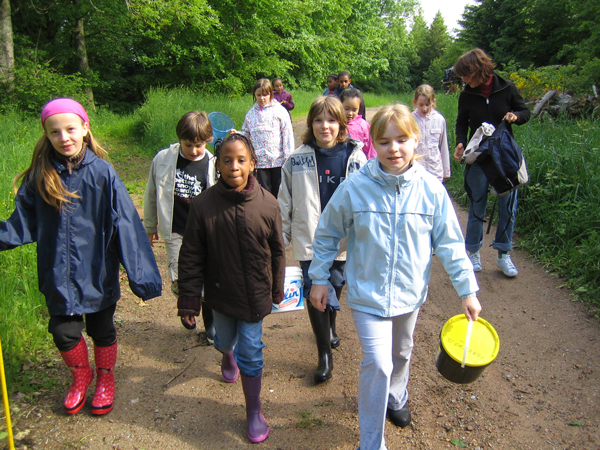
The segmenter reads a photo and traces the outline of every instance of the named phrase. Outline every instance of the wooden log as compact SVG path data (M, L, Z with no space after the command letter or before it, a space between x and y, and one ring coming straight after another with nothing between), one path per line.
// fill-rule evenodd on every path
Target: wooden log
M537 104L533 112L533 117L537 117L543 108L550 99L556 95L556 90L549 90L544 96Z

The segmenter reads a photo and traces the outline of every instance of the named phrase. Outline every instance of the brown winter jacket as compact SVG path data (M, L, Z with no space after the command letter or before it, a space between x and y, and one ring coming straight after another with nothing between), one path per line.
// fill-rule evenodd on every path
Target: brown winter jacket
M285 270L285 258L280 211L277 200L257 183L255 178L250 174L247 187L241 192L233 190L220 178L216 184L193 199L179 257L179 288L178 313L181 317L186 314L200 315L202 288L207 306L222 314L248 322L257 322L270 313L273 304L282 301Z

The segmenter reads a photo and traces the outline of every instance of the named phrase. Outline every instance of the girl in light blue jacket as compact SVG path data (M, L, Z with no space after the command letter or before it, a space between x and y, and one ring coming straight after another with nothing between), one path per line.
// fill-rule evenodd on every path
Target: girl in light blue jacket
M458 220L449 197L441 182L415 161L420 129L406 105L391 105L378 110L371 124L371 136L378 156L339 186L323 212L313 242L314 256L308 273L313 283L310 298L313 306L323 312L327 301L327 280L341 240L348 234L346 273L347 283L347 304L351 308L363 355L359 385L360 450L381 450L386 449L384 435L386 411L391 423L403 428L411 423L407 388L414 330L419 310L426 299L431 272L432 248L443 264L462 302L462 310L469 319L477 320L481 307L476 297L478 288L471 263L467 256Z

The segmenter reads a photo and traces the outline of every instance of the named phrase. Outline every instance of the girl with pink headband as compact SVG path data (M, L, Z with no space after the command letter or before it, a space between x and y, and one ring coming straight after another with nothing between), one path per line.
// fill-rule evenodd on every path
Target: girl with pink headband
M37 253L39 288L45 297L50 317L48 328L63 359L72 373L73 380L64 402L66 414L76 414L85 405L87 391L94 378L94 372L89 362L87 344L82 334L84 328L93 342L97 380L90 413L101 416L112 411L115 387L113 371L117 355L117 337L113 318L120 295L119 268L122 264L128 274L130 288L138 297L147 300L161 295L161 278L144 228L127 190L112 166L105 159L106 153L93 138L85 109L73 99L60 98L51 101L42 109L41 118L44 134L35 146L31 165L13 180L15 192L15 210L8 220L0 223L0 252L33 242L38 242Z

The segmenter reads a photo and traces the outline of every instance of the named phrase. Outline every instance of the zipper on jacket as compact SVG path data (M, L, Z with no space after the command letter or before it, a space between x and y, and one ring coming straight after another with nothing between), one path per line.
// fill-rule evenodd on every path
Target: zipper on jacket
M68 208L65 208L65 213L66 221L65 225L66 251L66 278L68 302L69 307L68 314L72 316L74 315L73 308L73 303L71 293L71 281L70 283L71 276L70 271L71 273L71 249L70 228L71 216L69 212ZM67 174L67 177L68 183L69 192L72 192L72 174Z
M400 194L400 186L398 180L396 180L396 196L394 200L394 208L393 231L392 229L393 237L393 246L392 251L393 257L391 266L391 270L390 283L388 287L388 314L391 310L391 306L393 299L391 298L395 290L392 288L395 284L395 270L397 262L398 248L398 236L397 232L398 212L398 198Z

